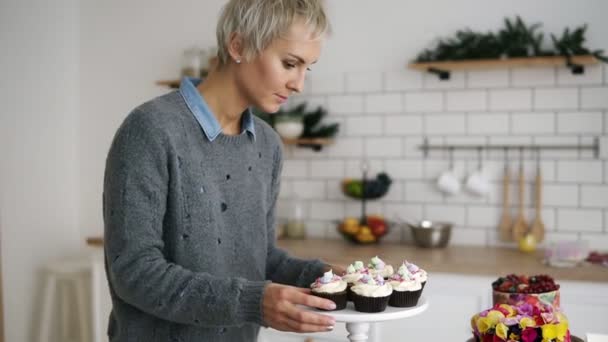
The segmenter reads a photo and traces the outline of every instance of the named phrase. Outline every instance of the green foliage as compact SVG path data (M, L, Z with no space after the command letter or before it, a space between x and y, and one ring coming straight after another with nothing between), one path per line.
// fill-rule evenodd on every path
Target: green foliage
M330 138L335 136L338 132L339 128L339 124L336 123L327 125L323 125L321 122L327 114L328 111L319 106L314 110L307 110L307 103L304 102L290 109L285 109L281 108L278 112L271 114L266 113L259 110L254 110L254 113L272 126L273 126L276 119L281 117L294 118L300 118L303 122L305 128L300 138Z

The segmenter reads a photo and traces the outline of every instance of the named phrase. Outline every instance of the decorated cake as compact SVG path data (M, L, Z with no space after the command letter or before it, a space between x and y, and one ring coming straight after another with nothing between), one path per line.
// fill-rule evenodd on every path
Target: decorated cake
M551 306L542 304L534 305L527 303L523 303L518 305L500 304L496 304L491 308L474 315L471 319L471 326L475 341L484 342L511 341L534 342L570 342L571 338L569 328L568 321L565 315Z
M345 308L347 303L347 291L346 293L347 283L340 276L333 274L332 270L324 273L322 277L317 278L315 282L311 284L311 291L313 295L332 300L336 304L336 308L333 310L340 310Z
M550 306L557 310L560 308L560 295L559 291L560 285L555 283L554 279L547 275L538 275L530 276L510 274L505 277L501 277L492 283L493 293L493 305L500 304L505 304L516 305L526 303L537 305L540 303Z

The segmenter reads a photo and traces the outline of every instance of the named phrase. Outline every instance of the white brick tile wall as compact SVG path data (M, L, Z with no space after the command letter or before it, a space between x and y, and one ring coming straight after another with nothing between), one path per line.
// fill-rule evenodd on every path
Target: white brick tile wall
M377 136L382 134L384 126L384 121L382 117L372 116L357 116L355 117L348 117L346 120L346 134L350 136Z
M465 114L459 113L452 114L438 114L428 115L424 117L425 121L424 124L426 133L430 135L447 134L465 134L466 130L466 125Z
M335 143L331 145L324 148L328 151L330 157L361 157L363 154L363 140L356 138L339 138L341 139L336 139Z
M469 134L509 134L509 115L506 113L485 113L483 114L469 114L467 122L468 127L467 128Z
M362 205L360 201L348 201L345 205L345 216L350 217L361 217L362 213ZM383 215L383 203L379 201L367 201L366 204L366 215Z
M312 73L309 78L310 82L310 93L314 95L337 94L344 93L345 89L345 75L341 73L327 74L318 74Z
M444 94L441 92L416 92L412 93L406 93L404 97L404 104L406 112L438 112L443 110L444 106L443 102L444 100Z
M600 186L594 186L583 185L581 188L581 207L587 207L608 208L608 185Z
M470 229L462 227L453 227L452 234L450 244L460 245L464 245L479 246L487 245L488 241L488 231L484 229Z
M591 87L587 88L581 88L581 107L584 109L604 109L608 108L608 87Z
M333 95L328 97L328 113L331 115L337 115L360 114L364 112L363 105L363 97L360 95Z
M385 91L391 92L394 91L401 91L418 89L422 88L423 73L416 71L407 69L405 70L396 70L391 72L387 72L384 74L385 86Z
M543 206L568 207L577 207L579 203L579 189L578 185L568 185L548 184L544 184L542 190Z
M449 167L450 167L448 158L438 160L436 159L430 159L424 160L423 164L424 170L424 174L423 174L426 179L434 180L438 178L443 172L448 171ZM456 159L454 161L454 172L459 178L463 179L466 172L466 162Z
M378 92L382 90L382 73L376 72L360 72L356 73L346 73L346 91L350 93L359 93Z
M366 113L376 113L380 114L389 113L398 113L403 111L403 97L401 93L388 93L384 94L370 94L365 97L365 109Z
M558 68L557 79L558 85L600 85L602 82L602 65L598 64L599 65L593 65L585 66L585 70L584 74L574 74L567 68Z
M559 161L557 165L557 177L558 181L565 182L590 183L602 183L603 179L603 166L601 161Z
M391 115L385 117L385 126L384 130L387 135L401 135L399 136L421 134L423 131L423 117L420 115Z
M404 198L407 203L439 203L443 202L443 196L437 189L433 181L406 181L404 189Z
M580 91L576 88L541 88L534 91L534 108L537 110L558 109L562 110L567 109L577 109L579 105L579 100L578 95Z
M326 199L325 182L323 181L303 181L297 180L292 182L293 188L293 196L302 199Z
M345 200L348 198L343 194L342 189L342 180L341 180L331 179L333 180L328 180L326 181L326 185L327 199L330 200Z
M397 179L417 179L415 180L423 179L423 163L419 160L392 160L390 159L385 161L386 171L392 178Z
M469 71L467 75L467 86L470 88L488 88L507 87L509 84L509 71L505 69L503 70L489 70Z
M308 176L308 163L304 160L284 159L283 165L282 176L285 178L304 178Z
M600 138L600 143L599 150L600 148L599 155L600 153L600 158L608 160L608 136L605 136Z
M444 140L444 144L455 145L485 145L487 142L487 138L482 136L447 136ZM454 159L465 159L474 158L476 161L478 158L478 150L468 149L464 149L460 150L454 150ZM482 157L486 153L482 152Z
M512 69L512 86L516 87L529 86L551 86L556 84L556 73L555 68L552 67L548 68L522 68Z
M448 91L446 94L446 109L449 111L482 111L487 109L487 92L479 90L469 90L467 91Z
M392 203L385 203L385 216L388 220L400 222L398 221L401 220L411 222L416 222L423 219L423 205L412 204L398 203L400 204Z
M310 204L310 218L320 220L342 220L345 216L345 210L343 202L333 201L312 201Z
M569 136L570 137L534 137L534 143L540 145L549 145L547 146L556 145L578 145L578 138ZM554 158L565 159L578 158L579 152L576 150L558 150L546 149L541 151L541 158Z
M404 156L409 159L416 158L423 158L424 153L419 147L424 143L424 137L420 136L409 136L404 138ZM429 143L434 143L434 138L429 139Z
M582 232L586 231L591 232L602 232L603 219L602 216L603 214L601 210L565 209L558 209L558 222L557 227L559 231L573 231Z
M279 199L284 199L291 198L293 194L292 185L291 181L286 180L282 179L281 182L279 195Z
M533 139L531 136L511 136L493 135L489 137L489 144L498 145L505 145L509 146L516 145L527 145L532 143ZM488 152L491 158L500 158L504 159L504 150L492 150ZM510 160L518 160L519 152L515 150L508 151Z
M563 134L601 134L603 131L603 114L600 112L592 112L590 113L558 113L557 120L558 133Z
M330 228L329 226L328 228L328 223L326 221L310 220L306 222L306 237L309 238L326 238L327 234L327 232Z
M595 234L584 235L586 241L588 242L588 246L591 250L598 251L606 251L606 246L608 246L608 235L604 234L605 235Z
M511 131L512 133L517 135L542 134L554 134L556 125L554 113L524 113L520 114L512 114Z
M355 159L353 160L348 160L346 163L345 177L350 178L362 178L362 166L363 164L362 159ZM368 178L375 178L378 173L385 171L385 164L383 159L367 159L368 167Z
M345 165L343 161L339 160L314 160L310 162L310 178L315 179L340 179L344 177L344 171Z
M556 214L559 209L549 208L543 208L541 211L541 218L544 225L546 231L551 232L556 231L556 225L555 220ZM526 216L530 225L532 225L536 217L536 213L535 209L529 209Z
M580 153L580 159L594 159L596 158L595 153L595 151L591 149L581 149L579 153ZM579 143L583 146L591 146L595 144L595 137L589 136L583 136L579 137ZM601 147L601 137L597 137L600 138L600 149ZM600 158L604 159L601 155L600 153Z
M500 218L502 214L502 209L497 207L491 206L469 206L467 209L467 227L497 227L500 221Z
M390 137L386 138L367 138L365 142L365 155L372 157L398 157L402 156L403 148L402 138Z
M390 186L388 192L382 199L382 201L386 203L389 202L400 202L404 200L403 196L404 182L393 179L393 181ZM392 176L393 175L389 173L389 175L391 175Z
M459 71L455 72L451 72L450 79L448 80L440 80L438 76L434 74L428 73L424 73L423 80L423 87L427 89L447 89L464 88L465 82L465 72Z
M465 224L465 216L466 212L464 206L458 206L436 205L427 205L425 209L425 217L426 217L435 221L446 221L454 223L455 225L464 226Z
M525 110L530 110L532 107L532 91L529 89L511 89L507 90L490 90L489 99L489 108L494 111Z

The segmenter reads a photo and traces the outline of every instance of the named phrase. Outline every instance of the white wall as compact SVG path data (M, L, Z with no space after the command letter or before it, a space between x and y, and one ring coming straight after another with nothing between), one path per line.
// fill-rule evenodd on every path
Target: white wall
M76 150L78 145L75 136L78 120L78 1L13 0L3 1L0 12L1 80L0 94L2 103L0 129L2 151L0 187L0 207L2 211L1 235L4 311L6 341L32 341L33 327L38 321L38 301L40 290L40 267L46 261L74 251L81 246L81 233L77 224L77 169Z

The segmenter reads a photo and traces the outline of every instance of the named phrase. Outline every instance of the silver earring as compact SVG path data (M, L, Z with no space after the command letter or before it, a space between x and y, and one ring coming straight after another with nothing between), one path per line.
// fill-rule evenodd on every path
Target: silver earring
M241 61L240 59L236 59L235 61L238 65L239 63L240 65Z

